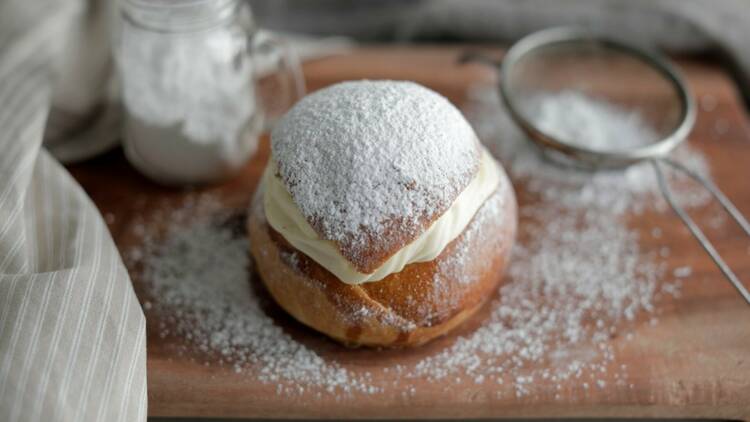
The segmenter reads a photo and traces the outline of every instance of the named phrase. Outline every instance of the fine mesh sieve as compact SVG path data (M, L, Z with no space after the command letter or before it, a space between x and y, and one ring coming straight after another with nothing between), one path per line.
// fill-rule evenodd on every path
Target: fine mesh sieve
M695 121L696 113L695 105L687 86L673 66L661 56L610 37L575 28L553 28L531 34L514 44L500 64L482 54L466 53L460 61L481 61L500 67L500 93L512 118L547 157L556 162L590 169L626 167L637 162L648 161L654 169L661 192L668 203L743 298L750 304L750 294L694 221L674 198L663 172L663 166L667 166L690 177L704 186L750 237L750 224L732 203L711 181L680 163L669 158L669 153L687 137ZM535 102L545 94L573 92L611 104L619 109L629 110L653 130L637 143L629 143L615 147L593 146L542 127L534 119Z

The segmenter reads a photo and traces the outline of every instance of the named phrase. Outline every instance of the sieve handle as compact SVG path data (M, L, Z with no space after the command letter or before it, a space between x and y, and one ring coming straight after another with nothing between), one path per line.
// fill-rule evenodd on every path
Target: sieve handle
M731 201L710 181L682 164L667 158L650 159L650 161L655 171L660 189L665 199L716 264L724 275L728 279L743 298L750 304L750 293L722 258L713 245L694 221L680 205L676 202L666 181L661 165L663 163L684 174L703 185L742 228L746 234L750 237L750 225L747 220Z

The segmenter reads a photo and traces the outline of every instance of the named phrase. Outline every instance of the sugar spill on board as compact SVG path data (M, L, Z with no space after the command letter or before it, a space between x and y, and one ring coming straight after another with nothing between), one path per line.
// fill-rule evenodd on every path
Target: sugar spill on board
M172 316L160 326L161 335L181 337L187 346L220 357L221 363L268 383L282 382L279 393L296 394L308 391L337 394L378 393L395 384L407 394L419 394L414 379L431 379L448 390L464 382L513 386L508 390L498 387L497 394L529 395L542 392L545 384L560 389L563 380L575 379L581 390L602 388L610 383L628 385L627 368L617 365L611 338L628 339L634 324L658 322L658 295L680 296L680 281L691 273L688 265L669 272L660 251L642 251L637 233L628 227L627 217L661 204L653 199L659 190L648 166L635 165L622 172L585 173L557 167L543 160L511 123L495 93L486 86L471 92L472 101L465 112L480 137L501 159L515 182L523 185L536 200L521 203L520 236L512 258L507 281L490 304L489 315L475 331L454 340L443 349L412 364L395 364L363 374L323 356L291 337L265 313L256 292L249 285L247 242L242 230L227 224L231 219L220 203L204 195L192 199L177 210L137 227L145 245L135 251L131 268L140 268L151 298L146 306ZM680 179L673 179L678 199L687 206L701 206L708 198ZM703 156L687 147L676 151L676 157L705 174L709 173ZM605 126L599 133L606 133L606 120L594 123ZM158 227L168 220L166 231Z
M546 380L556 383L570 378L579 379L583 389L599 387L612 381L627 384L627 368L614 367L615 351L608 340L627 331L627 325L641 314L654 313L658 294L679 295L680 281L667 277L665 264L656 251L641 251L637 233L628 228L626 212L641 213L653 203L659 188L649 165L634 165L624 171L591 173L557 166L547 161L513 124L494 91L482 86L469 93L472 100L465 111L479 136L500 158L515 181L522 183L537 200L520 204L521 236L512 256L508 283L500 289L500 296L492 303L490 316L476 332L460 339L450 348L417 364L415 374L435 379L468 376L478 382L513 383L515 395L531 394L533 381ZM622 142L609 131L618 131L624 118L634 123L639 120L615 114L610 107L600 108L602 104L578 95L572 106L586 109L573 111L577 118L568 120L562 113L542 113L543 124L560 132L573 130L566 125L575 125L579 138L605 148L608 141ZM686 206L703 205L709 198L679 178L672 178L678 200ZM687 147L677 152L677 158L704 174L708 173L706 162L700 154ZM644 133L648 128L631 128L630 133ZM559 97L553 95L546 100L554 103Z
M143 241L140 248L131 251L129 258L131 267L141 264L142 277L148 282L149 301L144 303L147 314L151 311L161 311L169 317L159 323L159 336L176 336L185 340L188 346L207 355L206 362L217 356L220 364L229 366L238 374L252 365L258 372L258 378L263 382L278 383L278 392L302 393L305 388L317 387L329 392L372 391L365 379L355 379L335 363L328 363L312 350L294 340L264 312L260 298L251 287L251 265L247 239L243 232L244 218L226 210L216 198L205 194L187 198L182 206L165 214L152 216L150 220L135 227Z

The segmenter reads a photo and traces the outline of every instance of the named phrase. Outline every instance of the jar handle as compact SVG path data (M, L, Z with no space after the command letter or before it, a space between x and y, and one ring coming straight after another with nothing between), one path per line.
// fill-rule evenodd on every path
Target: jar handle
M282 41L265 31L259 30L249 36L249 54L255 66L256 80L269 78L273 80L272 89L265 88L256 83L256 86L259 90L258 98L262 106L264 114L264 129L268 129L298 100L305 94L305 83L299 58L293 49Z

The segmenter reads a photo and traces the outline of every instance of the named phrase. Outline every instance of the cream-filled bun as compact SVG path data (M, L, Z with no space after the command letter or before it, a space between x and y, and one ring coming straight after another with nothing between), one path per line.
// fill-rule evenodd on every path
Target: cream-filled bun
M516 204L512 188L501 166L486 151L460 112L444 97L415 83L394 81L361 81L336 84L305 97L285 115L271 134L271 157L251 206L248 221L252 253L263 282L279 305L300 321L340 341L373 346L405 346L421 344L450 330L474 313L494 291L504 271L516 231Z

